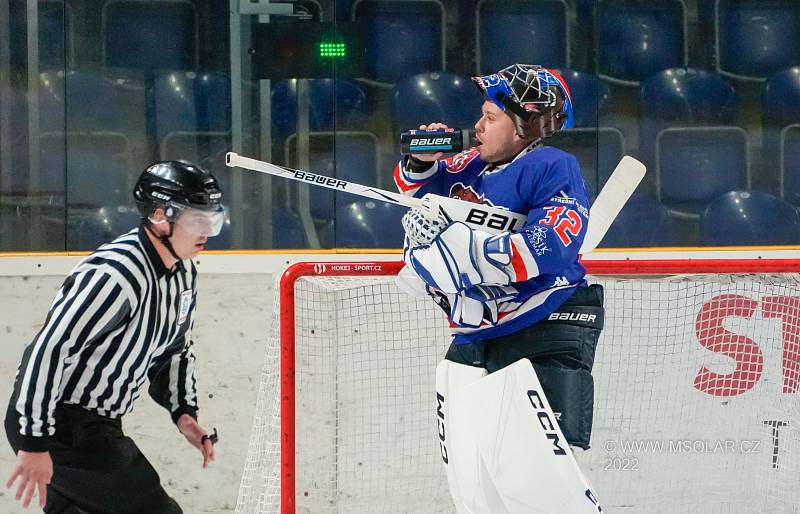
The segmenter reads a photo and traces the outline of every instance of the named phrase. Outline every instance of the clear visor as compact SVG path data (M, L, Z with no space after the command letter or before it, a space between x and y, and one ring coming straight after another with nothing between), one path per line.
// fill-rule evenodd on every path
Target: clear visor
M222 207L217 211L205 211L196 209L188 208L181 209L175 221L175 223L185 230L192 233L200 236L213 237L219 234L225 221L226 215L226 210Z

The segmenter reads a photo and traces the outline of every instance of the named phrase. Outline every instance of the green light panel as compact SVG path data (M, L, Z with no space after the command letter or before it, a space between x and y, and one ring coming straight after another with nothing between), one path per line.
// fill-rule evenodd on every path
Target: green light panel
M336 43L322 42L319 47L320 57L329 58L346 57L346 46L344 42Z

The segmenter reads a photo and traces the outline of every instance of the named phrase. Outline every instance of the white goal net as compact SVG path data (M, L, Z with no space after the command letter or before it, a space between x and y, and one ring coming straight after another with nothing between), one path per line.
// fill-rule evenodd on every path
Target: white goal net
M727 273L725 263L716 265L713 273L696 274L697 266L674 264L670 269L640 261L636 276L618 276L600 262L589 263L589 281L604 285L606 317L595 360L595 412L591 450L581 461L606 513L797 513L800 495L800 278L792 273L760 273L748 273L746 263ZM275 310L236 513L284 512L399 513L453 512L438 446L434 384L436 366L449 345L446 317L430 300L409 298L393 285L398 263L302 264L287 272L275 297Z

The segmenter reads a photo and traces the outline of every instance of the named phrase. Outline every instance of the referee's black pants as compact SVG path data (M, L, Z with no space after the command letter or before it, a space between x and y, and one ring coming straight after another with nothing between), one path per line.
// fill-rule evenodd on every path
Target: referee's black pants
M47 499L44 512L54 514L182 514L180 506L168 495L161 485L158 474L133 441L123 433L120 419L112 419L92 413L77 406L60 404L55 409L56 432L50 439L50 456L53 462L53 477L47 488ZM19 426L19 416L14 407L16 399L12 398L5 417L5 427L7 438L14 452L18 452L20 443Z

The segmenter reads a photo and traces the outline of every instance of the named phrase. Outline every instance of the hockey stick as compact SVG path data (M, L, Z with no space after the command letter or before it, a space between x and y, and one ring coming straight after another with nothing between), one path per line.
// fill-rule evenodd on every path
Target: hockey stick
M411 208L422 208L440 212L447 219L453 221L461 221L473 227L492 233L512 231L524 225L527 217L504 209L431 194L418 198L349 182L339 179L281 166L241 156L230 151L226 155L226 166L237 167L307 183ZM588 228L580 253L585 254L595 249L607 232L614 220L644 176L646 169L644 165L632 157L624 156L601 191L591 208Z
M241 156L230 151L226 156L226 165L230 167L238 167L307 183L411 208L427 209L431 213L440 213L447 221L461 221L475 228L491 233L498 233L515 230L524 226L527 216L496 207L430 194L418 198L349 182L339 179L281 166Z

